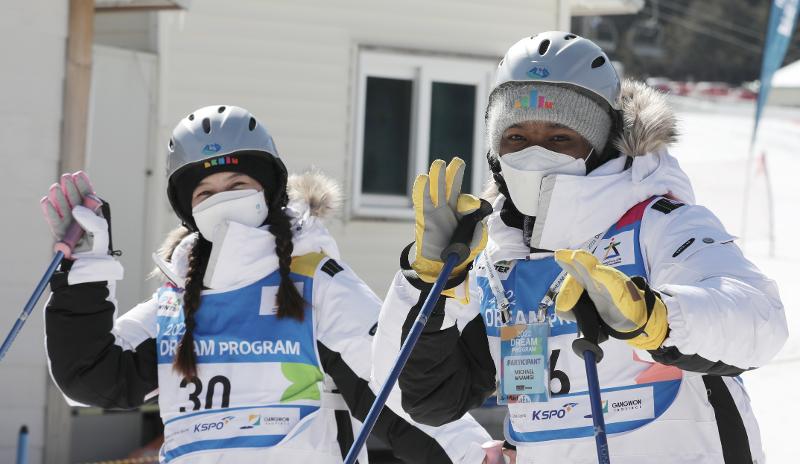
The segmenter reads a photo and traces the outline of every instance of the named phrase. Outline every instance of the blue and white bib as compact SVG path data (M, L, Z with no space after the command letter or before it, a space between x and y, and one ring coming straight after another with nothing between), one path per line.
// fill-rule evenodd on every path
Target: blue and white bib
M546 309L550 327L549 348L551 398L548 402L510 404L505 430L506 439L513 444L594 436L584 361L572 352L571 343L577 336L577 323L559 319L552 304ZM603 360L598 366L603 409L608 435L634 430L654 420L665 412L677 396L682 377L680 370L640 359L635 350L623 341L611 339L601 345L605 353ZM493 263L510 303L511 324L533 323L538 308L550 286L562 270L551 256L545 259L504 261ZM647 268L641 252L639 238L642 217L652 198L634 207L606 232L592 252L602 263L616 268L630 276L647 276ZM485 269L477 268L477 282L482 292L481 309L495 362L499 362L499 329L502 324L498 308Z
M306 307L304 321L277 317L276 295L281 275L276 271L254 283L238 288L219 291L204 291L195 317L196 325L193 332L198 365L198 377L187 381L171 369L177 346L185 330L182 302L183 290L169 284L158 289L157 338L159 388L159 404L165 427L165 441L161 451L163 459L167 461L195 452L241 448L254 448L274 446L302 428L303 424L319 409L323 375L316 347L313 317L310 304ZM299 271L294 259L291 276L307 303L312 301L313 267L323 256L315 254L299 258L301 262L311 260L310 272Z

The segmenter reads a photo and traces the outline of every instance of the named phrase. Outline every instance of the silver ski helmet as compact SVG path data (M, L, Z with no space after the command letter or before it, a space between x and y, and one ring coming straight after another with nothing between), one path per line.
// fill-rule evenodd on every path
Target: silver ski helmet
M492 94L502 85L509 82L560 84L578 87L602 99L614 110L619 110L620 79L610 60L603 50L592 41L568 32L556 31L548 31L524 38L512 45L498 65L495 84L492 90Z
M600 47L589 40L568 32L548 31L524 38L512 45L498 65L495 83L490 94L486 112L486 138L489 149L488 158L493 171L500 173L496 165L501 137L505 130L512 125L531 120L552 122L562 124L580 133L595 149L596 156L591 156L590 163L595 165L615 156L614 147L608 142L620 129L619 97L621 85L619 77L610 60Z
M181 120L174 129L168 144L166 173L168 178L167 193L170 204L185 226L192 230L197 230L191 212L191 195L195 188L204 177L219 172L240 172L251 176L262 185L270 208L285 206L287 199L286 192L287 170L280 158L273 140L266 127L244 108L228 105L215 105L200 108Z

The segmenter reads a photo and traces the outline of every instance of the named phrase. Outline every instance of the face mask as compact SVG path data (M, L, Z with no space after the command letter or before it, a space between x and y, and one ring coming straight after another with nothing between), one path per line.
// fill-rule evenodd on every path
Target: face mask
M520 151L504 155L499 158L502 174L512 200L514 204L520 212L528 216L536 216L538 207L541 184L544 177L555 174L586 175L585 159L576 159L571 156L546 149L540 146L531 146Z
M263 192L252 189L243 190L234 190L217 193L204 200L192 209L192 215L200 233L205 239L212 241L218 228L228 222L233 222L252 227L260 227L267 218L268 210Z

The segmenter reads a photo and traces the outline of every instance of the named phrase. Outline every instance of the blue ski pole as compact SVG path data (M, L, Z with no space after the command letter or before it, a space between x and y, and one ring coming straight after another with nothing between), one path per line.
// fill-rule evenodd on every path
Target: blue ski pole
M74 221L67 230L62 240L56 243L54 247L55 253L46 271L35 288L32 294L12 328L0 347L0 362L4 357L27 320L50 280L56 269L63 259L70 256L73 249L82 236L84 232L78 223ZM86 195L83 206L96 211L102 206L102 200L93 195Z
M27 464L28 460L27 458L28 454L28 430L27 426L23 425L20 429L18 437L17 451L16 460L16 464Z
M453 269L469 257L470 250L466 243L470 242L475 226L487 215L491 212L491 207L488 202L481 201L481 208L461 219L451 240L451 244L441 253L444 264L443 269L429 292L419 313L406 339L402 345L395 361L394 365L369 411L360 430L345 459L344 464L355 464L357 458L376 422L386 402L391 391L408 359L428 320Z
M584 360L588 386L598 462L600 464L610 464L610 455L607 440L597 368L596 364L603 359L603 349L598 345L609 338L601 329L599 316L595 307L585 290L573 310L580 332L584 336L573 341L572 348L575 353Z

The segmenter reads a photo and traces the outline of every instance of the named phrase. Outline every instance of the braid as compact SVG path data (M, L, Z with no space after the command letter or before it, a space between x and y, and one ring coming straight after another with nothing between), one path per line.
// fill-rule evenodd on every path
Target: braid
M185 327L185 331L179 343L173 365L173 369L186 378L191 378L197 375L197 360L194 348L193 331L195 327L195 320L194 316L200 305L203 277L207 267L212 243L199 236L192 249L188 259L188 269L183 298L183 307Z
M291 225L289 218L281 207L272 207L267 220L270 232L275 236L276 246L276 252L279 262L279 271L281 279L277 295L277 317L288 316L301 321L304 317L304 308L306 303L289 276L293 249Z

